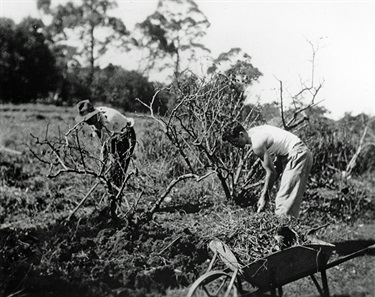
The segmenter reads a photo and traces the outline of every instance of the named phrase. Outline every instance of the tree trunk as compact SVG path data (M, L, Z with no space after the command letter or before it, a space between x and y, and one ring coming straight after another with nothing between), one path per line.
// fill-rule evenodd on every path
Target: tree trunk
M176 82L178 82L179 75L180 61L180 57L178 49L176 52L176 60L174 74Z
M90 35L90 50L89 54L90 70L89 74L88 81L89 86L91 86L93 81L94 73L94 62L95 64L94 51L95 45L94 30L95 28L93 24L91 24L89 33Z

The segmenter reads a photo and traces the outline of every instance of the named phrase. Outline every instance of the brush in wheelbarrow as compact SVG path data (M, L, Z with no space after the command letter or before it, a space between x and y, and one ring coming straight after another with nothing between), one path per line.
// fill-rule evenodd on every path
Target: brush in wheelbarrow
M187 297L192 297L207 296L211 297L228 296L282 296L282 287L299 279L306 277L310 277L316 286L320 295L325 297L329 295L329 289L326 274L327 269L364 254L370 249L374 249L375 245L369 247L333 261L329 262L332 254L335 250L335 245L323 242L292 246L281 251L276 252L262 258L258 259L247 265L241 265L229 247L224 243L218 240L212 240L209 245L214 254L206 273L199 277L192 285L189 290ZM213 270L213 265L219 257L224 263L226 268L222 270ZM250 284L251 290L243 290L243 282ZM321 274L321 285L315 276L316 272Z

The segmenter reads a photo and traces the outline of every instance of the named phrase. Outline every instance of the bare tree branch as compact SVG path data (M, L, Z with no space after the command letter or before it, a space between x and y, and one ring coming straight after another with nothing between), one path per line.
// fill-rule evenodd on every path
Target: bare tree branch
M288 122L285 119L284 103L283 92L283 82L276 78L279 82L280 98L280 109L283 128L288 131L295 128L305 121L309 119L305 111L322 102L315 103L316 97L318 96L319 92L323 86L324 81L315 88L315 66L316 56L318 49L311 43L313 42L308 41L312 48L311 72L310 85L306 87L306 84L301 82L302 88L296 94L291 96L292 101L295 105L295 109L292 116ZM306 92L311 96L310 102L305 106L298 108L296 106L297 101L301 105L301 100ZM298 119L298 115L302 114L302 118Z
M346 169L343 173L343 177L345 178L349 177L352 171L356 165L356 161L364 147L372 145L374 145L374 143L372 142L365 143L365 139L368 133L367 133L371 123L375 121L375 118L369 120L365 127L360 140L356 151L347 165Z
M204 179L215 173L216 173L216 171L212 171L202 176L199 176L195 174L190 174L192 173L182 175L172 180L166 189L160 196L158 200L151 209L150 212L151 216L159 209L161 204L175 186L180 182L187 179L195 179L196 182L199 182Z
M164 131L166 131L166 123L162 120L156 117L155 118L153 107L154 102L157 96L163 89L160 89L154 94L152 99L150 105L148 105L142 101L138 98L134 99L139 102L147 108L148 108L150 113L150 117L152 118L160 124Z

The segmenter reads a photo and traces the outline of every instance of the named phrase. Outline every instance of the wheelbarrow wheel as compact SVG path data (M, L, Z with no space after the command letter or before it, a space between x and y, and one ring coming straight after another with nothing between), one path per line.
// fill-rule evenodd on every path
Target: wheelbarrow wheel
M201 276L193 283L188 292L187 297L220 297L224 296L231 297L238 297L238 292L235 282L230 289L229 287L231 282L232 277L233 276L229 274L222 271L210 271Z

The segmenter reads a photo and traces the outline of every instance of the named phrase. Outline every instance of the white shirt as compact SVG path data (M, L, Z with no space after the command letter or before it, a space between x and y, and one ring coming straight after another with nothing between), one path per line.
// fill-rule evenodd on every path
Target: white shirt
M297 136L292 133L277 127L268 125L263 125L251 128L250 128L248 132L251 138L270 137L272 138L273 142L271 146L266 149L270 154L274 154L282 156L288 155L292 149L297 143L301 143L301 140Z
M128 126L132 127L134 123L133 119L128 118L118 111L112 108L101 106L94 109L100 110L98 114L100 116L100 120L103 126L101 133L101 140L105 140L109 138L113 133L118 133L122 131L122 129ZM95 133L97 129L94 125L92 127Z

